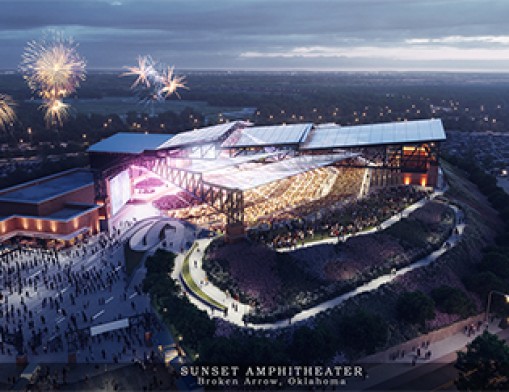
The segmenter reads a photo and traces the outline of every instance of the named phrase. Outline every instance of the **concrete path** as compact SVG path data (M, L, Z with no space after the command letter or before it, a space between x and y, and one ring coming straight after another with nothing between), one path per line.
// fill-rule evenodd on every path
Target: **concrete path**
M221 317L237 325L244 325L242 317L251 310L250 306L236 301L229 295L209 282L206 276L206 272L202 269L202 258L203 252L213 239L202 239L196 241L197 246L190 256L189 263L191 277L201 290L210 297L216 301L226 306L228 309L226 313L214 310L190 294L189 298L197 307L208 312L210 316L214 316ZM176 262L176 267L173 272L172 277L178 279L185 256L184 254L178 254Z
M481 334L484 330L484 325L481 330L470 336L462 332L457 333L440 340L430 343L427 349L422 349L421 358L417 359L412 367L413 360L417 354L407 349L404 356L394 360L389 360L382 358L378 361L379 364L367 369L368 377L366 380L357 380L349 383L349 387L355 386L359 390L370 389L389 380L400 377L405 374L412 372L417 372L416 377L423 377L423 374L435 371L435 367L427 366L430 364L443 364L452 362L456 360L456 352L464 350L468 344ZM509 330L502 330L498 325L500 320L496 319L489 324L488 331L498 335L503 338L509 337ZM430 351L432 355L430 360L426 360L422 358L425 351ZM374 356L364 360L360 359L359 363L365 364L367 361L371 361ZM427 337L423 337L423 342Z

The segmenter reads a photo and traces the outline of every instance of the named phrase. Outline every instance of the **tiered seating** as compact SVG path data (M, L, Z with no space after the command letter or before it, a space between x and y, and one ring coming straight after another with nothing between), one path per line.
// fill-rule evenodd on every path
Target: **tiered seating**
M245 222L249 227L264 223L274 223L296 218L304 218L315 212L338 207L338 202L344 203L349 200L356 199L360 191L366 169L339 167L322 167L281 180L270 183L244 192L244 214ZM202 203L187 192L180 192L175 195L167 195L155 201L154 205L170 216L189 221L196 224L222 230L226 222L226 216L217 212L213 207Z
M282 214L291 214L294 209L318 199L322 198L324 194L330 186L336 175L336 173L328 168L319 168L312 171L306 172L250 191L246 192L245 215L245 219L248 224L260 223L266 220Z
M222 230L226 224L226 217L222 214L218 213L214 208L206 204L198 204L200 205L190 206L176 210L171 210L167 212L168 216L174 217L180 219L202 226L207 226L214 230Z
M263 241L277 247L285 247L294 245L316 233L336 237L355 233L368 227L373 227L404 209L407 206L426 196L428 192L409 186L400 186L391 188L385 188L377 193L372 193L366 198L347 203L340 208L330 205L330 208L324 209L320 217L287 220L283 222L274 219L269 226L272 230L263 232L251 231L251 238Z
M250 207L266 201L270 199L275 199L281 196L285 191L289 185L291 181L288 179L283 179L283 180L275 182L270 183L244 193L244 201L245 207Z
M365 172L366 169L352 168L341 167L339 168L335 168L337 172L336 180L332 186L330 191L326 198L330 200L335 198L346 197L358 194L360 190Z

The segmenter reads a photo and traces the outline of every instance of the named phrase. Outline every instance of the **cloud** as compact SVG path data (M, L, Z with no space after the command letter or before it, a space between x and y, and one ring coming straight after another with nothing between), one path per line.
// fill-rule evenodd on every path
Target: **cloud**
M509 35L502 35L496 36L492 35L488 36L466 36L454 35L456 36L451 36L436 38L414 38L405 40L406 43L411 44L429 44L431 43L448 44L479 43L481 44L490 43L509 45Z
M509 43L508 0L491 0L488 7L485 0L195 0L0 0L3 9L0 15L0 68L16 66L26 42L38 38L45 28L61 29L76 39L91 68L118 67L133 62L137 54L149 54L178 67L201 68L217 67L226 68L238 66L297 68L302 66L314 68L329 67L333 60L355 60L369 68L382 59L398 62L403 66L412 65L413 58L428 64L431 59L471 59L481 55L484 63L491 55L495 59L505 59L503 50ZM342 66L342 61L336 61L333 66Z
M403 61L407 60L427 62L430 61L456 61L460 60L469 61L476 61L488 59L492 61L505 61L509 60L509 49L460 48L451 46L402 46L380 47L370 46L348 47L326 47L322 46L308 47L299 47L286 51L262 52L250 51L241 53L240 58L284 58L288 59L297 58L319 59L322 58L346 58L383 59L398 60Z

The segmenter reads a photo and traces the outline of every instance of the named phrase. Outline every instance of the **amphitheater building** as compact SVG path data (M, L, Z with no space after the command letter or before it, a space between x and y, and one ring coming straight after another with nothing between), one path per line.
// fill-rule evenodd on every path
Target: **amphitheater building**
M310 123L258 126L246 121L236 121L174 134L118 133L91 146L89 150L90 168L68 171L0 191L0 240L16 237L34 238L66 244L81 236L112 229L131 213L133 217L156 214L178 218L210 229L223 231L231 240L243 236L246 230L258 227L274 220L293 219L305 216L321 208L364 196L373 190L393 185L413 185L432 188L439 186L439 146L446 138L441 119L423 120L351 126L341 126L334 123L317 125Z

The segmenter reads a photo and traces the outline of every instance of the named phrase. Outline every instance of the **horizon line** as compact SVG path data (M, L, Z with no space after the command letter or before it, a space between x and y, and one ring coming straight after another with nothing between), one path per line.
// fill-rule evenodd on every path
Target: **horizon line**
M339 69L321 68L317 69L299 68L205 68L183 67L179 72L249 72L272 73L276 72L283 73L435 73L458 74L472 73L483 74L509 74L509 70L477 69L442 69L438 68L434 69L361 69ZM124 67L96 67L88 69L89 72L121 72ZM0 68L0 73L19 73L18 68Z

